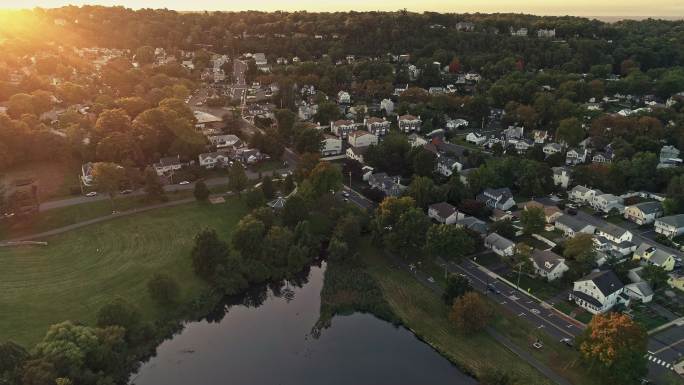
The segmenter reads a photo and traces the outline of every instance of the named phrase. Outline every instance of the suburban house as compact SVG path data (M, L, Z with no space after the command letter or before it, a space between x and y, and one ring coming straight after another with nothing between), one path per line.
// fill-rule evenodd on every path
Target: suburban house
M467 127L468 125L468 121L464 119L459 118L457 119L451 119L447 120L446 125L447 130L454 130Z
M178 154L177 156L165 157L160 159L159 162L154 164L153 166L158 176L162 176L174 171L180 170L182 168L182 164L180 160L180 156Z
M484 144L487 140L487 138L483 135L473 132L467 134L465 138L466 142L472 143L479 146Z
M669 216L659 218L655 220L654 226L657 233L662 234L669 238L673 238L678 236L684 233L684 214L679 214L675 215Z
M320 151L322 156L328 156L337 155L342 153L342 139L332 135L325 135L321 143L321 149Z
M366 163L365 162L364 156L368 149L368 147L348 147L346 150L345 154L347 158L354 160L362 164Z
M454 224L460 219L464 218L464 214L460 213L457 208L450 204L446 202L441 202L433 204L428 207L428 216L438 222L444 224Z
M563 167L552 167L553 176L553 180L555 186L560 186L566 190L570 182L570 169Z
M420 147L425 145L428 144L427 140L419 135L415 133L408 135L408 140L410 145L413 147Z
M228 153L224 151L216 151L218 152L204 153L199 155L199 165L207 169L212 169L218 167L224 167L230 164L230 157Z
M599 227L596 231L596 236L594 240L597 250L601 251L608 254L608 256L614 256L621 259L623 257L633 252L636 247L632 241L633 236L631 232L608 222L605 226Z
M547 157L561 152L563 150L563 146L557 143L548 143L543 146L542 150L543 152Z
M639 225L643 225L653 223L655 220L663 215L662 203L655 201L650 202L644 202L625 207L624 218L634 222Z
M534 146L534 142L532 140L526 139L519 139L521 140L517 140L514 144L514 148L518 154L523 154L532 147Z
M364 120L364 124L368 132L374 135L379 136L384 136L389 132L390 128L390 122L384 118L371 117Z
M626 242L631 242L633 238L633 234L629 231L611 223L606 223L606 225L600 227L596 230L596 234L605 238L613 242L618 243L628 241Z
M343 139L347 137L349 133L350 133L356 130L356 125L353 121L349 120L338 120L330 123L330 128L332 133L337 136Z
M554 29L541 29L537 30L537 36L540 38L554 38L556 35L556 30Z
M412 115L401 115L397 117L399 131L407 133L409 132L420 131L422 122L420 116L416 117Z
M214 146L218 149L230 147L236 148L240 146L241 142L239 138L235 135L231 134L225 135L218 135L208 136L208 139L211 143Z
M669 276L668 281L668 285L673 288L679 289L680 291L684 291L684 274L678 273L670 273Z
M555 222L557 218L564 214L557 206L550 205L546 205L540 202L536 201L529 201L522 204L523 210L528 210L531 208L538 208L543 211L546 223L550 224Z
M258 149L243 148L236 150L236 158L241 160L244 164L252 164L257 162L267 157L267 155L263 155Z
M465 216L465 217L457 221L456 225L460 227L465 228L480 234L482 236L486 235L487 231L487 224L483 221L471 216Z
M500 235L496 233L490 233L484 240L484 246L490 249L495 253L500 256L504 257L513 255L515 251L515 243Z
M657 266L662 268L666 271L673 271L676 261L674 255L663 250L646 243L642 243L634 252L633 257L634 260L644 261L645 263Z
M564 214L556 219L554 226L557 229L563 232L566 237L573 237L579 233L593 234L595 230L594 226L582 221L571 215Z
M614 157L612 152L596 152L592 157L592 163L604 164L611 163L613 158Z
M621 302L629 303L629 298L623 294L624 286L615 273L611 269L606 271L592 272L587 276L579 280L574 282L573 289L569 296L569 300L584 308L592 314L600 314L609 310Z
M659 156L659 161L658 168L667 168L674 167L682 165L682 160L680 157L680 151L675 147L670 145L662 146Z
M553 281L559 278L561 278L565 271L569 270L569 268L565 263L565 259L550 250L542 250L534 249L530 258L532 262L536 275L546 278L549 281Z
M337 97L338 103L341 104L350 104L351 102L351 97L349 93L345 91L339 91Z
M591 204L592 208L596 210L601 212L608 213L612 210L616 210L620 212L620 213L624 212L623 199L612 194L598 194L593 197Z
M392 114L394 110L394 104L391 99L383 99L380 103L380 109L385 111L386 115Z
M585 163L588 155L588 150L585 148L573 148L568 150L566 154L566 165L575 165Z
M392 177L383 172L380 173L372 174L369 178L368 182L371 187L379 190L384 192L388 196L399 196L403 191L406 187L401 185L399 176Z
M94 179L92 172L93 172L93 163L89 162L88 162L82 165L81 181L85 186L89 186L93 183Z
M533 139L536 144L544 144L548 138L548 131L546 130L534 130L533 133Z
M495 189L487 188L481 193L477 195L476 200L485 203L486 206L493 209L508 210L517 203L514 201L512 193L509 188L503 188Z
M524 127L518 126L509 126L509 127L503 130L502 133L503 137L507 140L516 139L522 139L524 135Z
M378 138L377 136L365 131L358 130L348 134L348 142L350 146L355 147L367 147L371 145L376 145L378 142Z
M573 201L586 204L592 204L594 197L603 193L599 190L594 190L581 185L576 185L578 186L573 187L567 196Z
M625 285L624 289L624 293L631 299L639 301L643 303L647 303L652 301L654 293L650 285L645 281L639 281L641 282L636 282Z
M440 156L437 160L437 172L442 175L446 177L450 177L455 171L460 172L462 168L462 164L457 161L453 158L448 156Z

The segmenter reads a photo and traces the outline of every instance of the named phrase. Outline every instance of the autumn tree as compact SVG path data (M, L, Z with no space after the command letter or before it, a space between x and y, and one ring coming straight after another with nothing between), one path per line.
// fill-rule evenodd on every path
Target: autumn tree
M100 162L94 164L92 173L93 175L94 185L101 191L107 193L110 199L112 210L114 210L114 199L119 192L120 186L125 179L125 171L123 167L113 163Z
M446 304L451 305L453 304L455 299L460 297L469 292L473 291L473 289L468 278L463 275L459 274L449 274L447 278L446 285L442 297Z
M579 347L582 359L595 371L602 377L605 383L618 384L634 384L647 373L646 361L647 345L647 334L643 328L632 320L628 315L611 312L606 314L599 314L594 316L580 339Z
M152 167L147 167L144 172L144 189L147 199L151 201L165 201L168 199L165 194L165 191L157 173Z
M474 292L469 292L454 300L452 309L449 315L450 320L454 323L459 330L465 333L471 333L480 331L489 325L493 317L493 311L483 298L478 294Z

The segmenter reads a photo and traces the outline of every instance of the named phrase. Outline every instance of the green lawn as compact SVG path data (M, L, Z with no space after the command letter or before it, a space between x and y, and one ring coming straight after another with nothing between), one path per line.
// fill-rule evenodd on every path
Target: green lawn
M520 274L519 286L521 290L527 291L543 300L550 299L562 291L562 288L556 286L542 278L533 278L528 276L524 274ZM504 277L516 285L518 281L518 274L516 270Z
M499 265L503 262L502 261L500 256L492 252L490 253L485 253L477 256L476 261L479 264L488 268L491 268Z
M224 239L228 239L232 226L247 212L242 203L235 199L228 199L225 204L215 206L191 203L175 207L155 210L94 225L47 239L50 246L24 248L0 249L0 308L2 312L0 319L0 341L11 339L29 347L41 339L49 325L66 320L80 321L92 325L97 310L115 296L121 296L138 306L146 320L155 320L158 309L147 295L146 283L149 277L156 272L165 272L175 278L180 285L185 299L195 296L206 286L193 274L189 256L195 234L203 227L214 227Z

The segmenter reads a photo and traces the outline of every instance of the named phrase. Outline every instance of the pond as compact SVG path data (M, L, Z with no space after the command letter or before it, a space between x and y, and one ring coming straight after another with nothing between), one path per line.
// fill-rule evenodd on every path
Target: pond
M250 384L304 385L311 384L391 384L395 385L436 384L474 385L476 381L461 372L457 368L405 328L395 326L368 314L357 313L347 316L335 316L330 327L320 331L314 328L319 316L320 298L326 263L314 266L297 278L278 284L252 290L247 295L226 304L202 321L187 323L182 331L157 347L157 355L142 365L136 374L131 377L131 383L139 385L176 385L199 384L203 385Z

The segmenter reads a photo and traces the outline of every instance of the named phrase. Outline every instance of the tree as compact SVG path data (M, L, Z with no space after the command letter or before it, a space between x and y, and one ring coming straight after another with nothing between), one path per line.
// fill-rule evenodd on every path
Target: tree
M275 195L275 189L273 183L273 182L270 176L264 176L262 179L261 190L264 196L267 200L273 199Z
M340 167L328 162L319 162L312 170L309 175L309 176L305 182L309 184L313 193L317 197L319 197L326 193L339 190L342 185L342 175Z
M573 117L574 118L570 118L564 119L559 122L559 126L557 130L556 135L557 140L566 142L570 146L575 146L584 139L585 132L580 123L578 119Z
M295 147L298 153L304 153L309 152L311 153L320 152L323 138L323 135L321 131L315 128L302 128L296 131L295 138Z
M135 59L138 63L143 65L146 64L150 64L154 62L155 58L155 51L153 47L149 46L140 46L135 52Z
M435 154L422 148L423 147L418 147L416 150L412 151L412 162L414 174L420 176L427 177L431 176L436 168L437 158Z
M19 369L25 360L29 357L29 353L20 345L11 341L10 341L0 343L0 383L5 384L16 383L18 380Z
M333 260L339 260L337 261L343 260L350 256L349 250L348 243L341 239L337 237L333 237L330 241L328 245L328 256Z
M239 252L243 257L252 259L261 257L264 243L264 236L266 232L265 225L251 215L247 215L241 219L232 234L232 242L233 248Z
M428 253L435 257L446 258L460 260L465 256L475 252L475 244L473 240L466 231L455 226L443 224L434 224L427 231L425 248Z
M438 191L432 179L428 177L419 176L415 176L407 189L407 194L414 199L418 207L425 208L429 205L439 200Z
M101 112L96 122L95 127L96 131L102 135L107 135L116 132L128 132L131 128L131 119L124 109L109 109Z
M295 194L288 199L287 200L282 211L281 216L283 224L293 229L299 223L307 218L308 214L308 206L306 201L298 194Z
M195 241L191 255L192 263L195 274L206 280L212 280L218 266L224 264L229 255L229 249L227 244L218 238L216 231L212 229L204 229L195 236Z
M119 192L121 184L125 179L125 171L123 167L113 163L102 162L94 163L92 175L93 175L94 184L98 190L107 193L110 199L112 210L114 210L114 199Z
M447 278L446 285L445 289L442 295L442 297L446 304L453 305L455 299L460 297L469 292L473 291L473 289L468 278L461 274L449 274Z
M594 247L593 236L589 234L580 233L567 240L564 244L563 256L568 259L576 261L583 264L592 264L595 259L595 251Z
M523 226L523 232L527 235L541 232L544 228L545 222L545 217L543 209L538 207L529 207L522 211L521 218L521 223Z
M333 232L333 238L336 238L344 242L348 245L357 245L360 240L361 234L361 224L359 219L356 215L350 214L346 214L338 220Z
M399 253L403 256L415 255L425 246L426 238L426 233L431 224L429 218L425 215L421 209L412 207L400 215L394 227L388 233L385 238L386 246L392 250Z
M150 201L166 201L167 199L165 191L157 173L153 168L148 166L145 170L144 175L144 190L146 194L146 198Z
M600 375L605 383L624 384L634 384L647 373L646 361L647 345L647 335L644 329L632 320L628 315L611 312L606 314L599 314L594 316L580 339L579 349L582 359L594 370Z
M490 225L490 230L495 233L496 233L505 238L509 239L513 239L516 235L516 230L513 225L511 220L507 219L506 220L502 220L494 222Z
M33 359L25 362L22 368L21 380L21 384L26 385L53 385L58 375L54 364L46 359Z
M650 283L654 290L667 286L669 276L666 270L660 266L650 265L644 266L643 278Z
M194 187L193 194L196 200L200 201L201 202L205 202L209 199L210 192L206 184L202 181L197 181Z
M178 283L170 276L164 273L155 273L148 281L147 286L150 297L158 304L164 306L171 305L177 303L179 297L180 289Z
M246 174L242 166L237 162L229 167L228 174L228 186L231 191L241 197L241 192L247 187L248 183L248 179Z
M142 317L138 309L132 304L123 298L121 297L116 297L98 310L96 317L97 326L102 328L110 326L122 326L126 331L126 333L129 338L137 332L142 322Z
M449 315L450 320L455 324L458 329L465 333L471 333L481 331L491 322L493 315L492 310L483 298L478 294L474 292L469 292L454 300L452 309Z
M263 194L261 189L254 188L249 190L246 194L245 199L245 203L249 209L255 209L262 206L266 205L266 200Z

